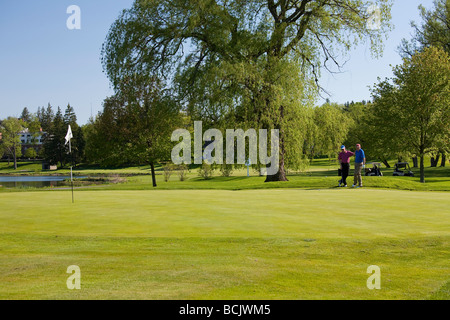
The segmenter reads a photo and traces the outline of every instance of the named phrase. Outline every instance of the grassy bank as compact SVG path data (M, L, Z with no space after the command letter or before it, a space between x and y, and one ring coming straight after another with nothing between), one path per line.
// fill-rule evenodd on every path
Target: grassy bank
M199 177L197 168L193 168L187 173L185 181L180 181L175 170L166 183L164 178L162 166L157 167L156 176L158 186L156 189L168 190L175 189L202 189L237 190L283 188L324 189L336 188L338 179L336 162L325 159L318 159L304 172L288 172L288 182L280 182L264 183L265 178L259 176L257 171L250 170L250 177L246 177L247 173L245 168L235 169L230 177L222 177L220 170L215 171L212 178L208 180ZM94 180L103 177L107 183L109 179L114 182L95 187L96 190L153 190L149 166L113 168L81 167L74 170L75 176L88 176L94 178L90 185L88 179L81 184L88 188L96 185ZM383 169L384 177L363 177L364 185L367 188L427 191L450 191L450 166L433 168L427 167L425 171L426 183L420 183L417 169L412 169L416 172L416 177L392 177L393 168ZM34 175L47 175L51 174L68 175L71 171L67 168L54 171L41 171L37 164L20 163L18 171L11 170L3 162L0 166L0 175L11 174ZM17 189L0 188L0 192L33 191L33 188ZM352 175L347 180L350 186L353 180Z

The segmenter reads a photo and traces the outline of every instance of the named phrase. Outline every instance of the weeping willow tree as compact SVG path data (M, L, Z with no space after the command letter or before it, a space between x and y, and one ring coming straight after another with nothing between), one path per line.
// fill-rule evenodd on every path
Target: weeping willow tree
M119 88L122 80L137 73L145 77L156 77L163 79L192 119L199 119L216 128L238 126L244 128L279 129L279 170L277 174L267 176L266 181L286 181L285 165L295 167L301 158L305 128L306 109L312 105L318 92L322 90L319 83L320 71L324 69L335 71L339 69L349 49L368 40L374 57L382 53L382 38L390 28L390 0L367 1L363 0L238 0L231 1L203 0L136 0L132 8L123 11L111 27L102 49L102 64L114 88ZM367 28L367 22L375 19L368 8L376 2L375 18L379 19L380 28Z

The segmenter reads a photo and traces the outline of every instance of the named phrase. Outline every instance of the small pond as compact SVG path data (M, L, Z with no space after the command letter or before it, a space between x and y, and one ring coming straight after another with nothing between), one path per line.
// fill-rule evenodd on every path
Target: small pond
M63 181L66 179L70 179L70 176L0 176L0 186L7 188L24 188L31 187L35 188L48 187L52 186L55 187L64 185ZM81 177L77 176L76 178L87 178L85 177Z

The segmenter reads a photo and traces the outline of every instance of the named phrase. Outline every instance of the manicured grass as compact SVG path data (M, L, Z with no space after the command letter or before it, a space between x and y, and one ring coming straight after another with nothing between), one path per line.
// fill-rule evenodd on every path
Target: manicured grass
M449 299L449 284L450 199L445 192L416 192L368 189L350 190L337 189L327 190L270 189L233 191L221 190L134 190L86 191L77 193L75 205L71 203L70 191L0 193L0 299L342 299ZM82 290L68 290L66 285L68 265L80 265ZM381 267L381 290L370 290L366 287L367 269L371 264Z
M7 162L0 162L0 175L56 175L54 174L65 175L70 173L70 164L63 168L58 168L58 170L42 170L42 164L39 162L18 162L18 166L17 170L14 170L13 163L12 161L9 166ZM149 174L151 173L149 166L136 166L112 168L101 168L94 166L84 166L82 165L73 169L74 174L83 175L106 175L119 174L125 175L132 174L136 175ZM161 170L160 166L156 167Z
M260 177L254 174L250 177L246 177L246 170L236 170L231 177L224 177L217 175L208 180L199 177L195 168L187 176L186 181L180 181L175 172L171 177L168 182L165 182L161 171L157 172L157 188L153 188L152 183L152 179L150 175L133 175L125 177L126 183L98 185L92 188L96 190L148 190L205 189L228 190L268 189L281 188L326 189L333 189L337 187L337 183L339 179L335 171L318 171L314 174L303 173L301 174L292 174L288 176L289 182L278 182L264 183L265 177ZM388 175L381 177L362 177L365 188L391 189L425 191L450 191L450 176L446 175L450 170L446 168L435 168L437 173L436 176L426 177L426 184L420 183L419 177L395 177ZM12 188L0 187L0 192L39 191L43 189L23 188ZM347 180L350 187L353 181L353 177L351 175ZM79 175L89 175L89 173L79 171ZM112 170L106 176L111 176L115 175ZM90 186L83 190L93 190ZM94 176L99 174L97 171Z
M168 182L164 181L162 167L158 165L156 174L158 189L168 190L175 189L205 189L238 190L284 188L325 189L336 188L338 179L336 161L327 159L316 159L306 172L299 173L288 171L288 182L264 183L265 177L259 177L257 171L250 170L250 177L246 177L247 173L245 168L235 169L230 177L222 177L220 171L216 170L212 179L206 180L199 177L197 168L192 168L188 174L185 181L179 181L177 173L173 172ZM433 168L427 167L425 171L426 183L420 183L418 169L413 169L416 175L415 177L392 177L393 168L388 169L383 168L384 177L363 177L364 185L367 188L393 189L425 191L450 191L450 166ZM122 183L99 186L95 186L95 190L153 190L149 166L141 166L140 167L112 168L81 167L74 170L75 176L125 176L128 183ZM19 163L19 171L14 171L4 163L0 163L0 174L23 174L42 175L57 174L68 175L71 171L67 168L54 171L41 171L39 165L35 163ZM0 192L33 191L33 188L22 188L8 189L0 186ZM352 170L347 181L349 186L353 183Z

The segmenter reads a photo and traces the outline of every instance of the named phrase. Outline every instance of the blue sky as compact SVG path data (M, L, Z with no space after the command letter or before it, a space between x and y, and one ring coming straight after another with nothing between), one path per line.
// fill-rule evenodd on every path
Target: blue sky
M86 123L91 115L101 111L103 99L113 93L106 76L102 71L100 59L100 50L109 28L123 9L131 6L133 0L73 0L69 1L61 0L0 0L0 118L11 116L19 116L25 106L32 112L37 112L38 106L46 106L50 102L55 109L58 105L64 110L69 102L74 108L80 124ZM402 38L409 38L412 31L409 24L411 20L420 21L418 5L432 6L432 0L395 0L392 12L394 28L386 42L383 58L376 60L372 59L367 45L362 45L351 52L342 73L331 75L324 72L320 83L331 93L330 101L341 103L352 100L357 101L370 99L369 85L373 85L379 77L384 78L392 75L390 64L394 65L402 63L396 50ZM78 5L81 10L81 30L69 30L66 26L66 22L70 15L65 12L70 5Z

